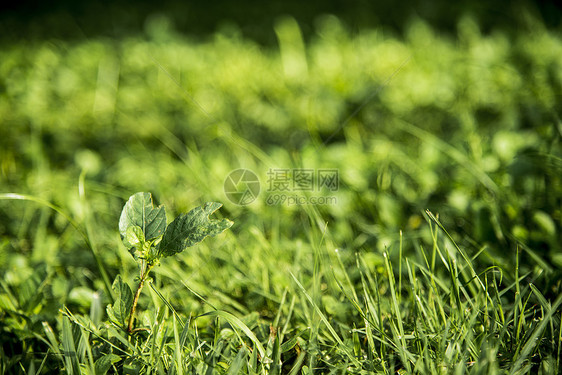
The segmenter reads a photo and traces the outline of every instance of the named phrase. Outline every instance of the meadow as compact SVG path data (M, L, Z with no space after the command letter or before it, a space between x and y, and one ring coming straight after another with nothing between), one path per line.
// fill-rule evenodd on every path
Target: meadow
M380 29L349 30L336 16L319 16L312 35L304 37L298 23L291 16L277 20L274 28L278 46L264 46L247 38L233 24L204 39L181 35L166 17L152 17L144 34L114 39L105 36L71 41L52 39L25 44L3 42L0 56L0 372L28 374L343 374L392 373L555 374L560 372L562 335L562 146L562 39L530 16L521 32L484 31L468 16L459 20L454 35L442 35L421 19L413 19L402 36ZM138 192L150 192L155 203L165 205L167 222L209 201L223 204L210 218L232 220L231 228L155 262L139 297L135 320L127 327L133 294L139 282L140 246L146 238L121 230L120 215L129 197ZM239 168L253 172L257 180L227 179ZM320 179L327 170L331 179Z

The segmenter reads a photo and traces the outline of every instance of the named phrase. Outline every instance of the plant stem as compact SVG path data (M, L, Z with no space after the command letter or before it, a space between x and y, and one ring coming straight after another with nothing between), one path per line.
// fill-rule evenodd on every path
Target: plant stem
M143 273L141 270L141 277L136 291L134 297L130 313L128 325L128 330L129 334L131 334L133 330L134 317L139 297L145 282L151 269L152 269L153 265L148 265Z

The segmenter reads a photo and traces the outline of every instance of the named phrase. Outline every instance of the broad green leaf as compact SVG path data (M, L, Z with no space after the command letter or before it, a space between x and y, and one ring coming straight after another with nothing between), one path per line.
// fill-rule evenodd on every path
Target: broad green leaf
M200 242L208 236L214 236L221 233L232 226L233 222L227 219L217 220L209 219L209 216L219 209L223 204L215 202L208 202L203 206L197 207L193 209L186 214L179 215L167 228L160 243L160 256L170 256L180 252Z
M133 294L128 284L122 280L121 276L117 275L112 287L115 292L115 301L113 305L107 307L107 312L110 319L124 326L126 323L132 305L133 299Z
M119 222L119 230L125 246L130 250L135 245L128 242L127 235L127 228L135 226L140 227L146 241L154 240L163 234L167 224L165 210L164 206L154 207L152 197L150 193L140 192L131 196L123 208Z

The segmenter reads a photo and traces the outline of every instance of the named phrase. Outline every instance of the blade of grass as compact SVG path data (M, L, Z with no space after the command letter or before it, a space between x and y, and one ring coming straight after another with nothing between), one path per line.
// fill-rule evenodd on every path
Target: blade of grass
M173 323L174 345L174 352L175 356L176 364L175 368L178 375L183 375L183 363L182 348L178 331L177 324L177 320L174 314L173 316L173 320L172 325Z
M181 317L174 308L171 304L157 289L154 285L151 278L148 281L149 285L151 288L166 305L178 320L180 323L183 329L184 325L185 325Z
M396 126L436 148L455 161L463 168L476 177L480 182L484 186L498 196L501 195L501 191L494 181L478 166L469 158L456 148L432 134L404 120L396 120Z
M543 309L547 311L551 309L551 307L550 302L548 302L541 292L532 284L529 284L530 288L537 298ZM551 318L550 320L551 341L553 344L554 342L554 332L553 321Z
M556 368L561 368L560 365L560 359L562 358L560 355L560 350L562 346L562 310L560 313L560 326L558 330L558 344L556 345L558 348L556 351Z
M247 350L245 346L242 346L241 348L232 362L230 366L227 374L230 375L235 375L239 374L241 369L242 369L244 363L244 359L247 355Z
M0 193L0 200L18 200L31 201L45 206L55 211L66 219L78 232L83 238L83 239L93 256L103 281L105 290L112 303L115 301L109 278L106 272L101 259L98 255L93 246L87 233L67 214L60 207L56 206L49 202L38 197L23 194L11 193Z
M196 319L205 316L213 316L221 318L226 320L233 328L237 328L246 334L246 335L256 346L262 359L262 360L266 358L265 354L265 350L263 346L252 331L238 318L231 314L225 311L215 310L200 315L194 318Z
M353 353L343 342L337 333L324 314L305 289L295 276L291 271L290 274L300 290L309 302L313 307L323 323L324 323L330 333L339 346L348 356L356 366L361 367L361 365L358 360L354 357Z
M94 233L92 226L92 218L89 207L86 200L85 183L86 170L83 170L79 177L78 188L81 207L84 213L84 217L83 224L85 228L85 233L87 237L90 250L93 255L105 286L106 286L106 292L111 283L101 258L96 244ZM110 297L113 301L113 296L111 293ZM108 289L113 292L112 288Z
M252 372L257 374L257 350L252 350L248 364L248 369L251 374Z
M296 360L295 361L295 362L289 373L289 375L297 375L302 366L303 363L306 355L306 352L305 351L301 351L298 355Z
M402 230L400 230L399 235L400 238L399 243L399 266L398 275L399 279L398 288L398 296L400 300L402 296L402 268L403 248L403 235Z
M186 281L182 281L182 283L186 289L187 289L193 294L197 297L203 302L215 310L218 310L215 306L210 303L207 299L197 292L188 286L185 282Z
M553 314L557 311L558 307L562 304L562 294L557 297L557 298L550 308L548 308L546 314L543 318L541 322L529 338L523 347L520 353L515 362L511 368L509 374L513 374L517 372L522 366L525 361L529 356L538 343L537 338L541 335L543 331L550 322Z
M65 305L63 308L59 310L63 315L63 316L68 318L73 323L84 329L97 338L103 341L107 344L112 347L112 350L120 352L128 356L133 355L130 353L134 353L134 348L117 330L113 325L108 328L111 330L113 336L123 343L127 348L131 349L131 352L127 352L93 330L89 327L85 325L74 316Z
M280 352L283 353L287 352L296 346L298 342L298 338L300 337L306 332L310 330L310 328L305 328L300 332L284 343L280 346Z
M62 356L62 353L60 352L58 340L56 338L53 330L49 324L47 323L49 322L44 321L43 323L42 321L43 328L49 341L49 346L54 353L58 356Z
M72 331L72 327L69 318L63 317L61 337L62 340L63 352L65 363L65 370L69 375L80 374L80 365L79 367L77 356L74 339Z
M404 330L403 325L402 318L395 288L395 281L393 272L389 261L387 251L383 252L383 256L385 264L389 279L388 282L390 290L392 306L393 306L397 325L398 325L399 340L398 351L403 363L405 366L408 373L411 373L410 355L408 351L406 346Z

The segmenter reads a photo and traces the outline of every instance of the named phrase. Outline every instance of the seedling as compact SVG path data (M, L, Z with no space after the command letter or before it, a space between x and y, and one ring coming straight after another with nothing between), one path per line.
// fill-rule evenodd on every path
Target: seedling
M161 258L170 256L179 253L203 240L208 236L212 237L221 233L232 226L233 222L227 219L217 220L208 218L223 205L216 202L208 202L185 213L181 214L168 225L164 205L155 207L150 193L140 192L131 196L123 208L119 222L119 230L123 243L139 264L139 283L134 296L129 286L118 275L113 284L113 288L116 293L116 302L107 308L107 313L111 320L127 327L129 333L133 332L134 315L140 294L152 268L158 264Z

